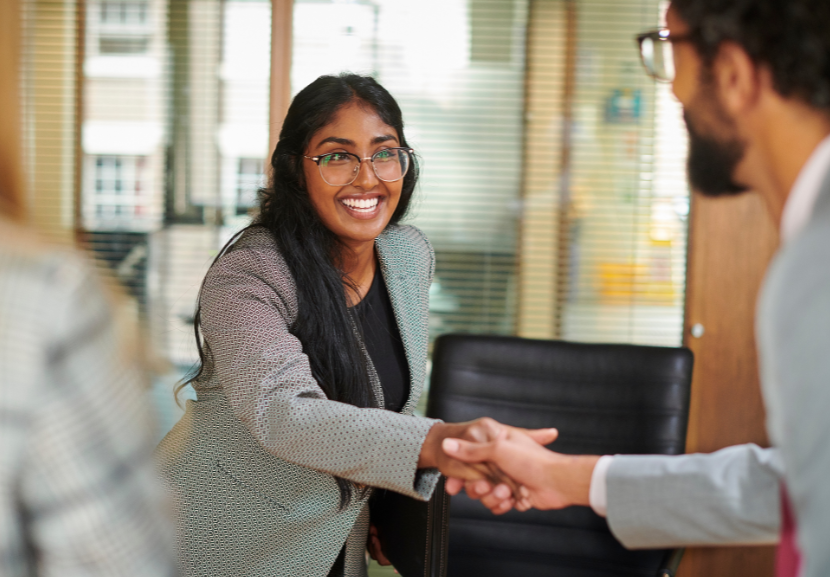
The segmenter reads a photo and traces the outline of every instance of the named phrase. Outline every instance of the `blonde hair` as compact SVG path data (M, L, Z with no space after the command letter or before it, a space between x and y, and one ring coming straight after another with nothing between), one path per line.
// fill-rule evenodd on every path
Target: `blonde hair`
M19 93L20 30L20 2L16 0L0 0L0 216L22 221L25 215L24 200L24 181L21 147L21 113Z

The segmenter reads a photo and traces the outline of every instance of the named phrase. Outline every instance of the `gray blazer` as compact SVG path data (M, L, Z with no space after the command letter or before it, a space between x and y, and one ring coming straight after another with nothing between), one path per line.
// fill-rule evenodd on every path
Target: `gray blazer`
M204 377L194 384L199 400L188 402L185 415L158 447L164 474L177 499L175 511L180 527L178 545L184 574L192 576L292 576L325 577L346 542L346 575L366 575L365 557L370 489L355 494L351 504L342 510L335 475L366 486L387 488L419 499L428 500L439 476L436 470L418 471L417 463L422 443L434 420L411 416L424 386L428 335L428 293L434 271L434 254L425 236L412 226L393 226L376 239L377 254L403 342L411 374L410 395L401 414L376 408L363 409L327 399L312 374L300 341L288 330L298 313L295 283L269 232L260 228L250 229L209 269L201 295L201 325L209 353ZM384 395L367 353L373 389L381 407Z
M782 247L769 267L758 304L756 325L761 373L761 385L768 417L767 426L774 449L761 449L753 445L731 447L710 455L688 455L675 457L623 456L614 459L608 473L608 522L615 535L629 548L708 544L774 543L779 539L780 513L780 479L784 479L795 509L799 543L804 559L803 577L830 576L830 448L830 262L830 179L828 175L808 226L798 236Z

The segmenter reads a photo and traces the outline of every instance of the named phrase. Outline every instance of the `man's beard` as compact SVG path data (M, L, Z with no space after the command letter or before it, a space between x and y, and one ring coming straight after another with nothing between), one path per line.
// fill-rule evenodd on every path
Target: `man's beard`
M712 197L738 194L747 190L745 186L736 183L733 179L733 174L745 151L745 144L736 139L721 141L712 136L702 134L695 129L687 111L683 111L689 135L689 151L687 165L689 181L692 189ZM722 113L717 116L726 117Z

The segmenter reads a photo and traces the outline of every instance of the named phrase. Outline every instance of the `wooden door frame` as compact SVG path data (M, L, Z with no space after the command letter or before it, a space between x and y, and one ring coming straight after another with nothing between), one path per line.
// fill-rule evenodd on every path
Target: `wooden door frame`
M272 0L272 21L270 87L269 149L267 159L271 157L276 146L283 121L291 101L291 85L290 76L292 59L293 23L293 0Z

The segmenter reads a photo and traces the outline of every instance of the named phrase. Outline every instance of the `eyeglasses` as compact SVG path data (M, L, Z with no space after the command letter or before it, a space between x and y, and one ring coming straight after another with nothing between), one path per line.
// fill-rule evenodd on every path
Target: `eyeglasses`
M361 163L365 160L370 161L377 178L385 182L396 182L405 176L412 162L413 149L396 147L379 150L370 157L362 158L355 154L346 152L333 152L312 157L302 156L316 163L325 182L332 186L345 186L354 182L359 173Z
M657 81L670 82L674 80L675 74L673 51L673 43L692 40L690 36L671 36L669 30L664 28L643 33L636 37L639 47L641 60L648 74Z

